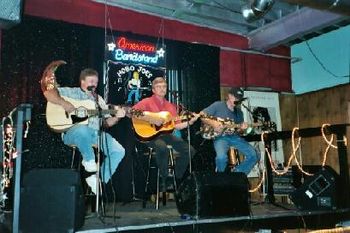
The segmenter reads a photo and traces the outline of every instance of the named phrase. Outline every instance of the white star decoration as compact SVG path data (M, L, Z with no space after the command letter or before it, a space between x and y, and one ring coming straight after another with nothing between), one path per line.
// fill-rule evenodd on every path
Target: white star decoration
M155 52L157 53L159 57L164 57L165 51L163 48L161 48Z
M116 46L115 43L112 42L112 43L107 44L108 48L109 51L113 51Z

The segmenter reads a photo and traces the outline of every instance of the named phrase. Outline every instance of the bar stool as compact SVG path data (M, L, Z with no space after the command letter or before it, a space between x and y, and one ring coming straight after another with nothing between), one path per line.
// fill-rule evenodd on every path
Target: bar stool
M96 172L85 172L90 175L86 176L86 175L82 175L84 181L83 182L83 187L85 191L84 195L86 199L86 203L90 203L91 207L91 212L95 212L96 211L95 206L97 196L96 195L91 189L87 183L86 180L87 176L88 177L92 174L96 174ZM81 155L79 152L77 155L77 146L73 144L69 144L71 145L67 145L72 149L72 152L71 169L76 169L82 173L81 170ZM98 187L100 191L100 195L102 190L102 185L101 176L97 176L99 177L98 183ZM97 144L93 144L92 147L96 153L97 148ZM76 162L76 160L78 160L77 164L78 163L77 167L74 166ZM104 212L104 204L102 201L102 208Z
M227 156L228 154L228 166L231 172L233 171L236 166L240 164L240 158L239 151L234 147L232 145L228 151Z
M76 157L77 146L73 144L69 144L71 145L67 145L72 149L72 155L71 164L70 168L73 169L74 169L74 165ZM77 170L80 170L81 165L80 160L80 158L79 158ZM97 148L97 144L93 144L92 147L95 151Z
M151 169L157 170L156 171L156 192L155 209L159 210L160 188L160 171L157 165L156 165L154 149L152 147L148 147L149 151L147 157L148 155L148 166L146 178L145 193L145 197L148 192L149 192L150 187L150 177ZM177 188L176 178L175 167L176 162L172 146L169 145L167 146L168 150L168 177L164 177L163 179L167 179L169 177L173 178L172 179L174 190L172 191L176 192ZM166 204L166 190L167 192L166 180L165 181L165 186L166 186L164 190L162 190L162 201L164 207ZM144 197L143 202L143 209L144 207L145 209L147 200Z
M72 169L77 169L79 172L81 168L81 163L80 159L81 160L80 156L78 157L79 161L78 159L78 164L76 168L75 167L75 165L74 167L77 157L76 159L77 155L77 146L73 144L69 144L71 145L67 145L72 149L72 156L70 168ZM97 144L93 144L92 147L96 152L97 146ZM102 184L101 183L101 179L99 179L99 188L101 189ZM88 172L89 174L94 173L96 172ZM91 193L90 194L91 196Z

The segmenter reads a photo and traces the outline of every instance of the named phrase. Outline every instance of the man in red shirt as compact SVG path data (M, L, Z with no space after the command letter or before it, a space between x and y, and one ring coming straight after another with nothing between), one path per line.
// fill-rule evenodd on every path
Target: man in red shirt
M160 174L162 178L164 188L166 178L168 175L168 145L169 145L180 154L176 157L175 166L176 179L181 179L185 172L189 163L188 148L188 143L182 139L173 135L172 133L164 133L149 141L148 145L154 149L158 168L160 169ZM167 90L167 85L166 80L162 77L156 77L152 83L152 89L153 95L138 102L133 108L135 109L144 111L146 113L157 113L165 111L170 113L172 119L174 119L174 129L179 130L183 129L187 127L187 122L182 122L176 119L177 115L176 106L165 99L165 97ZM165 119L160 117L149 118L148 116L138 117L138 119L149 121L148 122L160 127L165 123L167 123ZM189 124L191 125L199 118L197 116L190 119ZM191 158L194 154L194 150L191 146Z

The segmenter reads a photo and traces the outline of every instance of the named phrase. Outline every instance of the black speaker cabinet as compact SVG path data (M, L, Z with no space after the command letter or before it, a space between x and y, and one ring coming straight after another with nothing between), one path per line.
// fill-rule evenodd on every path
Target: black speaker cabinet
M28 172L23 179L23 185L21 189L20 212L20 232L24 233L57 232L73 232L83 225L85 208L84 207L84 200L81 183L80 176L78 172L68 169L38 169Z
M327 167L322 168L316 173L312 176L309 176L300 187L290 194L290 198L298 209L305 210L332 210L336 209L338 205L337 200L337 195L338 189L337 185L338 175L331 167L325 166Z
M195 218L221 216L240 216L249 215L250 211L248 200L248 181L247 176L243 173L231 173L227 174L221 173L195 172L188 177L184 181L179 187L176 194L176 202L178 210L180 214L187 214L192 216Z

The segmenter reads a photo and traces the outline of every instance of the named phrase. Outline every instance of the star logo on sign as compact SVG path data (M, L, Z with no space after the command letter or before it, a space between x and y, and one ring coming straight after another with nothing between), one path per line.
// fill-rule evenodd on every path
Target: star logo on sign
M112 43L107 44L108 48L109 51L113 51L116 46L115 43L112 42Z
M160 49L156 51L157 55L160 57L164 57L165 51L163 48L160 48Z

